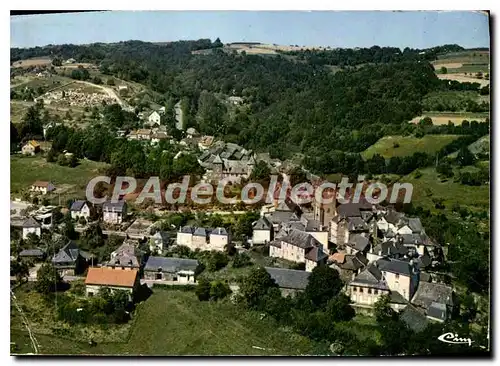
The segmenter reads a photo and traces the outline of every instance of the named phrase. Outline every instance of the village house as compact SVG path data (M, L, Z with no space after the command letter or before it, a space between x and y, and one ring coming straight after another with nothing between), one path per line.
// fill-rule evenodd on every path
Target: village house
M77 220L81 217L85 218L88 221L90 217L91 213L91 209L89 204L87 201L83 200L77 200L72 203L70 210L72 219Z
M382 273L391 291L397 291L408 301L410 301L418 285L418 270L412 261L408 262L394 259L388 259L384 258L375 262L376 265Z
M296 293L304 291L307 286L311 272L273 267L265 267L265 269L278 286L280 289L282 296L295 295Z
M296 229L291 229L286 236L280 237L271 242L269 256L280 258L299 263L305 263L306 271L310 271L319 264L326 263L327 255L323 252L321 243L318 242L314 237L307 233Z
M234 105L239 105L243 103L243 98L242 98L238 96L231 96L227 98L228 102Z
M448 320L453 312L455 304L455 296L451 287L440 283L424 282L420 282L418 287L411 301L412 304L421 309L429 319L440 322Z
M273 233L274 233L272 224L265 216L261 216L257 221L253 223L252 228L253 228L252 237L252 245L257 245L266 244L270 243L273 239Z
M351 281L368 265L369 261L360 251L355 254L347 254L338 252L331 255L328 259L328 263L330 263L330 267L338 271L341 278L345 283L349 283Z
M60 249L58 253L54 255L51 261L57 270L59 271L62 276L67 275L71 276L80 274L84 272L88 265L88 262L93 260L93 256L89 253L85 251L80 250L77 245L74 241L70 240L64 247Z
M86 291L86 295L90 297L98 294L101 289L105 288L109 288L112 293L117 290L125 291L129 292L129 300L131 300L133 293L137 290L140 285L138 270L134 269L130 270L113 269L104 267L89 268L85 281Z
M159 230L161 231L158 231L151 237L149 242L150 246L149 245L151 253L157 253L161 254L165 250L166 250L169 244L170 238L168 232Z
M50 182L44 181L35 181L31 186L31 192L40 193L44 195L55 190L55 186Z
M186 130L186 134L188 138L195 138L199 136L200 135L196 129L192 127L191 127Z
M22 154L25 155L32 155L32 156L41 151L41 149L40 145L37 141L33 140L29 140L22 148Z
M153 112L149 114L148 119L146 124L150 126L159 125L161 124L161 116L157 111L153 111Z
M372 206L366 202L360 202L358 203L351 203L341 204L336 207L336 213L330 224L330 240L338 246L343 247L349 240L350 231L356 233L365 232L369 232L369 227L364 218L371 218L372 210Z
M122 200L117 202L111 202L109 201L104 203L102 208L103 214L103 222L111 224L118 224L122 223L122 222L125 217L127 213L127 205L125 201Z
M401 310L400 317L401 321L406 324L406 326L416 333L422 332L428 325L430 323L422 311L422 310L410 304L408 304L402 312Z
M199 149L203 151L208 149L212 145L214 140L214 136L202 136L199 141L198 144Z
M224 251L227 245L231 243L231 240L230 235L226 229L222 227L220 227L210 231L209 236L209 244L210 250L213 250Z
M159 143L161 141L170 139L169 138L169 136L167 132L159 131L157 131L151 135L151 144L154 145Z
M248 179L255 165L254 153L234 143L225 143L222 141L217 141L217 143L213 143L211 147L203 152L198 161L201 166L206 169L206 173L204 177L205 181L219 181L227 177L232 182L239 183L242 178Z
M379 268L373 263L369 265L354 278L347 286L347 293L353 303L358 306L367 307L372 307L379 299L383 295L389 295L390 291L388 284Z
M142 258L143 254L138 248L139 243L133 240L127 239L121 246L111 253L110 257L110 261L107 262L105 266L112 268L125 270L138 269L140 268L142 262Z
M208 229L201 227L191 227L185 226L180 229L177 234L177 245L183 245L188 247L193 251L197 249L204 250L214 250L223 251L227 245L231 243L231 237L225 228Z
M29 217L22 225L22 237L24 240L27 239L29 234L33 234L39 237L41 236L41 226L33 217Z
M26 249L22 250L19 254L19 258L22 260L37 262L41 262L44 261L46 255L45 251L39 248L35 248L31 249Z
M150 256L144 268L144 278L148 280L171 281L188 284L195 284L196 282L195 276L199 263L197 260L178 258Z

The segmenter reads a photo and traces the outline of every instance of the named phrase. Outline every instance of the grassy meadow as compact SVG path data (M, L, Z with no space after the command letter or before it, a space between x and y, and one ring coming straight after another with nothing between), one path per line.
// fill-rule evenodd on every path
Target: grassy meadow
M373 145L368 148L361 154L364 159L370 159L374 154L379 154L387 159L396 156L400 157L404 156L408 156L418 151L425 152L430 154L435 153L459 137L456 135L426 135L421 138L419 138L412 136L386 136L381 138Z
M155 289L150 298L138 306L137 312L127 342L98 343L93 348L80 338L63 338L55 336L35 334L42 354L96 354L119 355L279 355L328 354L328 349L324 346L320 348L309 340L289 331L279 328L272 319L265 318L261 320L258 313L249 312L241 309L227 301L219 302L200 302L193 292ZM14 327L11 331L11 342L16 342L19 348L17 353L34 352L27 332Z

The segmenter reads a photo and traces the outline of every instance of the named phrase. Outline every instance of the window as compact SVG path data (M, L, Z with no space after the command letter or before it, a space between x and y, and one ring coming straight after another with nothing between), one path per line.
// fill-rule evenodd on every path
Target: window
M363 289L361 286L359 289L360 294L361 293L363 293Z
M357 287L354 287L352 288L353 292L357 292Z
M371 294L372 292L371 288L368 288L367 291L368 294Z
M375 296L376 295L378 294L378 290L376 288L374 291Z
M399 274L394 275L396 276L396 279L399 279Z

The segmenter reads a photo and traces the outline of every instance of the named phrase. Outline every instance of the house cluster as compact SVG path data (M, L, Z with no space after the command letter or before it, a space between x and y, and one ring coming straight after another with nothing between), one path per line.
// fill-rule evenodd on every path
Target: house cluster
M311 217L308 213L304 213L300 207L288 199L277 204L273 211L265 213L260 219L253 224L252 245L264 245L269 244L269 256L279 258L298 263L304 263L306 272L310 272L315 267L320 264L325 264L328 257L328 232L327 228L322 227L318 221Z
M181 245L186 246L192 250L198 249L204 251L209 251L213 250L220 251L224 251L227 245L231 243L231 235L226 229L221 227L213 229L211 228L197 227L183 226L177 233L177 245Z
M157 145L160 141L165 140L171 142L169 143L174 143L174 140L168 135L167 130L165 126L158 126L160 127L148 128L144 128L131 131L126 137L129 140L136 140L150 142L151 145Z
M310 210L297 206L287 198L267 212L263 212L261 218L253 224L252 245L269 244L269 256L305 264L305 271L299 271L286 269L266 268L282 289L288 292L300 291L304 289L307 283L307 273L320 264L325 264L336 270L346 285L344 290L356 308L372 308L381 295L389 295L391 307L399 311L418 313L421 318L445 321L450 315L454 306L453 289L428 272L444 260L441 246L431 240L425 232L420 219L409 217L391 208L370 204L364 201L339 205L335 203L327 207L314 207ZM325 214L332 219L326 226Z
M209 148L205 150L198 159L199 164L206 169L206 173L204 177L206 181L219 181L227 177L230 181L239 183L242 178L247 179L249 178L255 165L255 158L253 152L233 143L226 143L222 141L218 141Z

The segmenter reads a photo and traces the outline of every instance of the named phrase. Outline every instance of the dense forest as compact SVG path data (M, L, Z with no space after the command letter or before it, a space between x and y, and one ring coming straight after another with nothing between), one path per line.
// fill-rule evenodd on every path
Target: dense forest
M171 111L172 103L182 99L186 114L187 125L195 127L203 133L223 136L225 140L237 143L257 151L269 151L273 157L287 158L298 152L310 156L324 155L331 151L361 152L389 131L393 133L406 129L406 121L422 113L424 97L430 92L456 90L457 85L438 80L429 61L435 59L437 53L463 50L460 46L450 45L424 50L406 49L402 51L396 48L375 46L368 49L356 49L321 51L300 51L266 57L225 51L219 39L214 42L203 39L196 41L183 41L160 44L131 41L109 44L45 46L28 49L11 49L11 62L25 58L47 56L57 60L74 58L79 62L91 62L98 65L102 73L141 83L164 96L163 102ZM214 94L243 96L246 107L229 114L228 107ZM334 73L326 65L345 65L344 71ZM209 55L198 55L191 52L202 49L213 49ZM471 85L468 90L479 90L478 85Z

